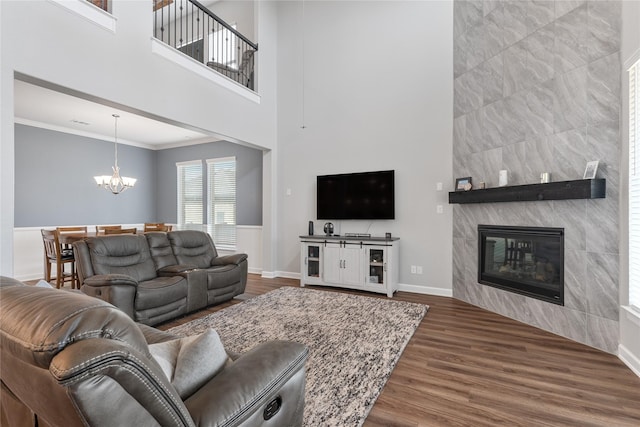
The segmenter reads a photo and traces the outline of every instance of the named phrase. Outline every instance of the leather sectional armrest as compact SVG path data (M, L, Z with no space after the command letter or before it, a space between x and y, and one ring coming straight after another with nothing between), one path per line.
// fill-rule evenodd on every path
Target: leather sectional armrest
M287 341L272 341L258 345L241 356L186 400L185 403L196 425L221 425L227 423L231 425L238 425L255 415L262 419L263 412L262 408L278 396L283 404L278 418L271 419L272 425L296 425L291 419L302 414L304 398L305 371L304 365L308 355L308 348L301 344ZM291 379L296 385L284 387ZM253 425L259 425L254 421ZM215 406L210 404L216 402Z
M237 253L239 254L234 254L216 257L212 262L212 266L216 266L234 264L238 265L247 259L248 255L243 253Z
M136 287L138 284L138 282L130 276L121 274L110 274L106 275L97 275L89 277L84 280L84 285L92 287L110 286L119 285L127 285Z
M162 276L171 275L175 275L186 271L193 270L198 267L194 265L184 264L186 265L172 265L166 266L158 270L158 274Z

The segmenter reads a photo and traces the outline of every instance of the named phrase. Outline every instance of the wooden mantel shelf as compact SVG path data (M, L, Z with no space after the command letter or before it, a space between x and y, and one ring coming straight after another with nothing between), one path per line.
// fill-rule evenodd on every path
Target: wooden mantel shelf
M551 200L586 199L605 198L606 190L606 179L582 179L580 180L552 182L549 183L499 187L466 191L459 191L449 192L449 204L480 203L533 201Z

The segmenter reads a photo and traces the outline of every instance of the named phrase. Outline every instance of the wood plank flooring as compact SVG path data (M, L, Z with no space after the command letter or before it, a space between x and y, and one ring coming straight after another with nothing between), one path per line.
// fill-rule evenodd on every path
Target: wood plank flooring
M407 346L402 356L365 422L365 426L608 426L640 426L640 379L615 356L501 316L451 298L398 292L394 299L430 305L429 311ZM247 294L255 296L283 286L299 286L299 281L290 279L264 279L256 275L249 275ZM167 329L236 303L231 301L162 325L159 329ZM338 292L358 292L317 287ZM384 298L374 294L359 293Z

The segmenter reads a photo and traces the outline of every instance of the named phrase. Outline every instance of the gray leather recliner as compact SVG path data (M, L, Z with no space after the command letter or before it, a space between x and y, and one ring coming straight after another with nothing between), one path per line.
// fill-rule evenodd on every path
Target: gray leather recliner
M170 334L136 323L122 312L109 304L78 292L29 286L8 278L0 277L0 425L16 427L29 426L246 426L298 426L303 423L306 347L298 343L278 341L261 344L240 356L183 401L150 354L148 345L176 338Z

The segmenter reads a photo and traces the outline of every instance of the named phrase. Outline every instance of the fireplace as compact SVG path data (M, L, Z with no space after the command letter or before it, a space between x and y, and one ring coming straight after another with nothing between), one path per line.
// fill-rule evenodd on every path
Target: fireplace
M483 284L557 304L564 305L564 228L522 227L478 225L478 282Z

